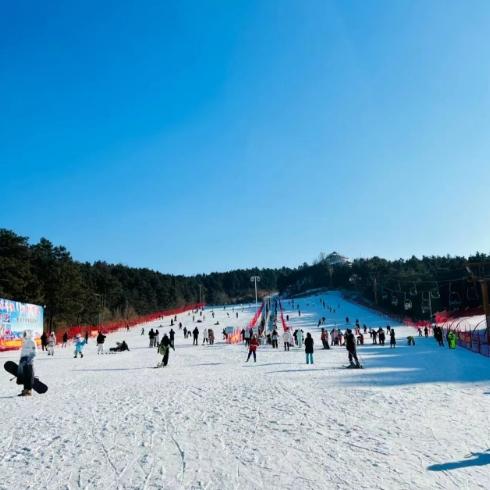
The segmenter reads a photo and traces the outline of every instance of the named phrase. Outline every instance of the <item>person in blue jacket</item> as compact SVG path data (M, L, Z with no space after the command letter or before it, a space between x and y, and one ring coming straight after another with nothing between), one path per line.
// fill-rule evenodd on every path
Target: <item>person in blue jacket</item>
M75 349L74 358L77 358L79 353L81 358L83 358L83 350L87 342L85 339L82 339L80 334L77 334L74 341Z

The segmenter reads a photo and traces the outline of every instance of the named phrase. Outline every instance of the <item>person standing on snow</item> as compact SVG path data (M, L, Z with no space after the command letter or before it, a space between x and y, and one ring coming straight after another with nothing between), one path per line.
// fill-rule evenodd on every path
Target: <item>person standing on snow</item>
M251 341L250 339L249 347L249 351L248 356L246 360L247 363L253 353L254 362L256 362L256 351L259 345L256 335L253 335Z
M104 352L104 343L106 338L105 334L104 336L100 330L99 332L96 340L97 346L97 354L103 354Z
M160 342L160 334L158 329L157 328L155 332L154 343L154 347L158 347L158 346Z
M74 358L77 358L79 353L81 358L83 358L83 349L87 342L86 339L82 339L80 334L77 334L75 338L74 345L75 343L75 353Z
M56 344L56 337L54 332L51 332L48 338L48 346L47 351L48 349L48 355L54 356L54 348Z
M155 342L154 341L155 337L155 333L153 329L154 328L151 328L148 334L149 340L149 347L151 348L155 346Z
M204 343L209 343L208 330L208 329L204 327L203 330L203 338L202 343L204 346Z
M396 346L395 331L396 330L392 329L390 331L390 348L395 348Z
M251 330L250 328L246 328L244 333L244 337L245 343L247 346L250 344L251 334Z
M322 328L321 331L321 338L322 344L324 349L330 349L329 343L328 340L328 331L324 328Z
M158 347L158 352L163 356L162 360L163 361L156 366L158 367L164 367L168 364L170 348L172 348L175 352L175 350L167 334L164 334L163 338Z
M348 352L348 356L350 364L350 367L360 368L361 366L358 359L356 349L356 340L354 335L350 329L346 329L345 342L346 348Z
M63 335L62 340L62 348L66 348L67 346L68 339L68 335L66 331L65 332Z
M272 333L272 348L278 348L278 334L276 330L275 329Z
M34 358L36 357L37 351L36 345L33 339L33 335L31 330L26 330L24 333L24 337L21 350L19 363L17 383L25 385L19 396L32 396L32 388L34 380Z
M172 328L169 333L170 344L172 348L174 348L174 344L175 332Z
M312 364L314 363L313 359L314 345L314 341L309 332L306 335L305 342L306 364Z
M284 350L289 352L292 341L292 336L290 330L288 328L283 334L283 336Z
M199 330L196 325L193 331L193 345L198 345L198 342Z
M47 347L47 336L45 332L43 332L40 338L41 339L41 343L42 351L45 351Z

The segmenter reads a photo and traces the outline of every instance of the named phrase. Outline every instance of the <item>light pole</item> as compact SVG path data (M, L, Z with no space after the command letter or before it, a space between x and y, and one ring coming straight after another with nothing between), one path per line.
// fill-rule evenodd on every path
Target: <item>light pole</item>
M199 304L202 305L202 286L203 285L199 284Z
M250 282L254 282L255 288L255 299L256 311L258 307L258 301L257 286L257 282L260 282L260 276L251 276L250 280L252 281Z

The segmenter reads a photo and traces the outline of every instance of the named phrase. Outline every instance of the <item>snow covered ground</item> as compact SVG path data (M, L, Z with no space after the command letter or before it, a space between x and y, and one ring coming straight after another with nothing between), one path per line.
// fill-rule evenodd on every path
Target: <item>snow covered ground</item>
M140 328L108 336L107 347L124 338L132 352L97 357L92 339L82 359L73 359L72 349L57 349L54 359L40 353L36 363L37 375L50 386L47 394L20 399L15 396L19 391L5 371L0 377L1 424L0 429L0 489L75 489L158 489L478 489L490 489L490 360L462 349L454 351L437 347L433 339L416 339L416 347L407 347L405 338L415 330L396 326L398 348L366 345L359 350L366 370L347 370L339 367L346 364L346 350L338 346L326 352L320 348L318 318L326 315L328 325L343 324L346 315L370 326L384 326L390 321L376 313L344 301L337 292L300 299L301 318L286 300L283 304L293 327L313 332L315 340L315 365L306 366L303 352L296 348L289 352L263 347L258 350L258 362L245 364L246 351L243 346L222 344L220 330L226 325L244 326L253 315L253 309L239 310L238 321L226 316L233 311L216 310L216 320L206 311L206 325L219 321L216 346L194 346L177 329L176 348L166 369L153 369L159 359L155 350L149 350L147 336L140 336ZM320 297L338 309L334 315L320 306ZM0 354L0 362L18 357L17 352ZM180 315L186 327L193 325L191 316ZM164 320L164 331L169 331L169 319Z

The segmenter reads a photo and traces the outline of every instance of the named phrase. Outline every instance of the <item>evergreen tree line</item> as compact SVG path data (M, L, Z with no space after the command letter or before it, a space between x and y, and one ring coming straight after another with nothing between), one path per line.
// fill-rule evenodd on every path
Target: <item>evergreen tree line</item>
M209 304L222 304L253 301L255 297L254 287L249 277L259 274L261 294L277 289L278 276L289 273L289 269L251 269L198 275L190 277L166 274L145 268L134 268L119 264L109 264L105 262L83 263L76 261L65 247L54 245L44 237L38 243L30 244L27 237L20 236L10 230L0 229L0 298L45 305L45 324L48 329L70 325L93 325L110 320L130 318L148 313L199 302L201 293L202 300Z
M351 293L371 305L399 316L408 316L414 319L430 319L431 314L442 310L464 312L465 310L477 308L482 305L481 289L477 279L490 277L490 256L479 253L469 257L434 256L391 261L376 257L365 259L358 259L349 264L331 266L323 255L311 265L304 264L287 275L278 277L278 290L289 295L299 294L308 290L318 288L341 289Z
M65 247L54 245L44 237L38 243L30 244L28 238L5 229L0 229L0 297L45 306L46 328L54 329L58 326L75 325L94 325L108 320L123 319L198 302L201 288L202 300L209 304L245 303L254 300L254 288L250 278L253 274L261 277L259 295L274 291L287 295L299 294L315 288L340 289L348 291L365 301L396 315L407 315L415 319L429 318L431 313L441 310L462 310L480 306L482 301L479 284L472 280L467 268L471 264L470 270L479 277L490 277L490 257L479 253L471 257L427 257L390 261L377 257L355 260L350 264L331 266L323 254L311 264L304 263L297 268L261 269L255 268L189 276L164 274L153 270L103 262L83 263L76 261Z

